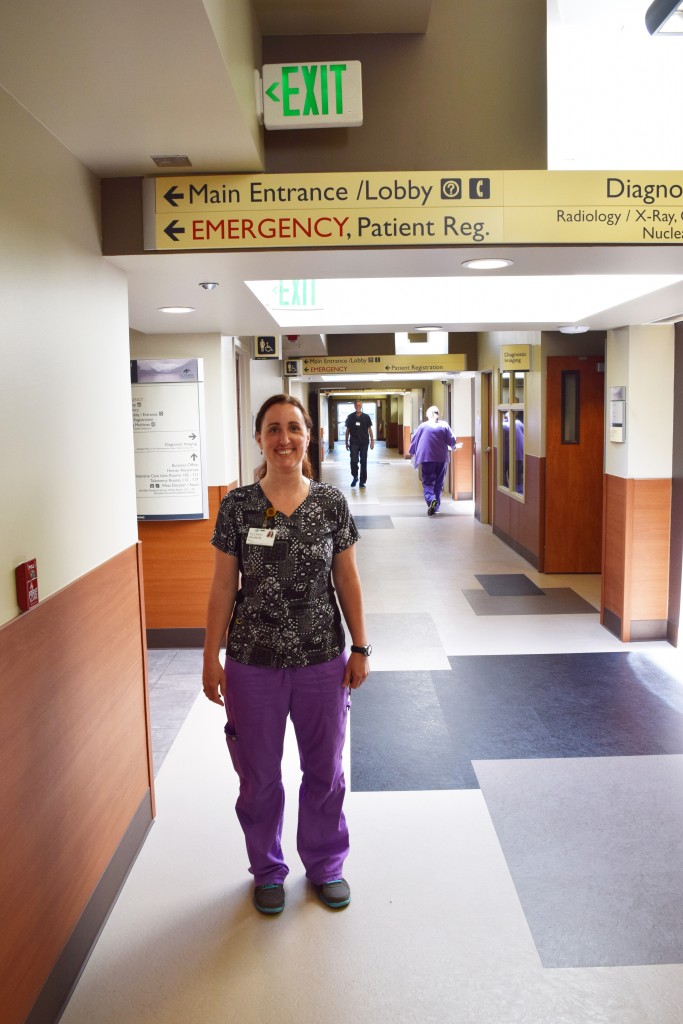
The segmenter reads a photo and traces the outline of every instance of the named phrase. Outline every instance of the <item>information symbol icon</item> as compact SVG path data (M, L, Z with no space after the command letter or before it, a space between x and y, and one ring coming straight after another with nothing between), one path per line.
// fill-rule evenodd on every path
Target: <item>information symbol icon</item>
M459 200L462 196L462 180L459 178L445 178L441 180L441 198L447 200Z

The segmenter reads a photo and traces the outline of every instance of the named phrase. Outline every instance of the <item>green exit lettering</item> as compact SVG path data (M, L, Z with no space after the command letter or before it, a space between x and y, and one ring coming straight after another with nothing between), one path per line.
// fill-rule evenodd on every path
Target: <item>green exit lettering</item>
M344 113L343 98L343 74L347 68L345 64L299 65L288 65L283 67L281 78L283 113L285 117L305 117L326 115L330 113L340 114ZM267 91L267 95L276 102L280 101L277 92L278 83L274 83ZM303 85L303 106L300 104Z
M315 287L316 283L314 279L302 279L300 280L282 280L278 282L277 291L277 302L280 307L298 307L315 306Z

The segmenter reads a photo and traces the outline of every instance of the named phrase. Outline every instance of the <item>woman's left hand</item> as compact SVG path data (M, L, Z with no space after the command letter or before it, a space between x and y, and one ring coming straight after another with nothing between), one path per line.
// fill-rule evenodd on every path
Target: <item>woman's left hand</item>
M352 652L349 657L342 685L354 689L359 688L366 679L370 671L370 667L369 658L362 654Z

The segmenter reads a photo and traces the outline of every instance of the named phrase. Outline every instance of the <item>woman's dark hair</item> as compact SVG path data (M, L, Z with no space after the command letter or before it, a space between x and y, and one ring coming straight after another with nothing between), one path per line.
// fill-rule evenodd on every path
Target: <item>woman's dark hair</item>
M308 412L298 398L282 393L271 396L265 400L258 412L255 421L255 433L260 434L265 415L274 405L291 405L298 409L301 413L308 431L312 434L313 423ZM302 462L302 472L305 477L313 480L313 469L307 451ZM256 469L255 476L257 480L263 479L268 468L265 461Z

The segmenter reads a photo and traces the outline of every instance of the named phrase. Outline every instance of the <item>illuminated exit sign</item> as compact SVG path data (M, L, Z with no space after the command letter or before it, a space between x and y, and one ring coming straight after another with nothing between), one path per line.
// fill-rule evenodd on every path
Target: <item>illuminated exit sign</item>
M363 122L362 107L361 66L360 61L338 61L325 63L268 64L263 66L261 87L264 125L268 129L290 129L361 126Z

